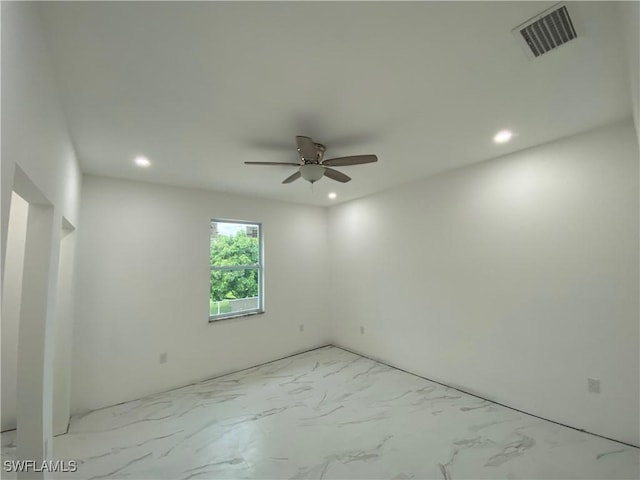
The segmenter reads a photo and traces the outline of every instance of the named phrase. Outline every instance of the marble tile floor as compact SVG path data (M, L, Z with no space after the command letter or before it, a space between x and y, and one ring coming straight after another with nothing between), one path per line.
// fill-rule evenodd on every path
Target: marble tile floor
M77 460L77 473L55 474L52 478L103 479L360 479L638 479L640 475L640 450L628 446L542 420L448 388L335 347L325 347L226 376L71 418L69 433L54 438L54 458ZM2 435L2 459L15 458L14 431Z

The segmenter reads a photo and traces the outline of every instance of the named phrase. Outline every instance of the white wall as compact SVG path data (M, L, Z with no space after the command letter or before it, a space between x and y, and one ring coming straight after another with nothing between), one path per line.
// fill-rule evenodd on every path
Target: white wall
M27 223L28 203L14 192L11 199L11 206L7 244L7 260L5 264L5 280L2 287L3 291L1 330L1 388L1 431L16 429L17 372L18 350L18 340L25 242Z
M638 267L639 263L638 150L631 120L458 170L329 209L333 334L335 343L416 373L550 419L638 445L639 399ZM601 379L602 394L587 393L587 377Z
M5 244L9 213L9 207L16 163L57 209L56 215L59 220L64 215L72 225L77 225L81 175L59 101L36 3L32 2L2 2L2 86L2 146L1 182L2 238Z
M231 195L88 176L84 176L81 216L82 229L78 234L76 313L72 392L73 411L84 411L129 400L205 378L243 368L328 343L327 297L327 252L326 213L324 209ZM209 292L209 224L211 217L263 222L265 266L265 314L208 324ZM159 364L159 355L168 352L168 363ZM304 333L298 331L302 322L305 326Z
M640 2L636 0L630 1L619 2L619 5L626 46L629 71L629 81L633 106L633 113L637 134L639 144L640 142Z
M60 246L56 311L56 324L54 344L53 399L53 435L66 433L70 417L71 393L71 367L72 363L74 306L75 260L76 232L65 219L62 226L62 238Z
M47 223L53 231L46 233L51 242L43 247L47 252L45 263L40 265L40 273L47 285L41 290L46 298L32 299L44 307L28 326L21 318L20 331L25 327L35 327L30 331L37 340L28 348L19 347L18 372L22 362L26 376L18 375L18 393L27 403L18 406L18 456L22 453L42 455L52 431L52 420L59 412L53 412L53 385L58 380L53 378L57 275L60 235L63 216L73 225L77 225L81 178L81 174L57 95L55 82L47 51L47 40L43 37L37 4L33 2L1 2L2 78L2 112L1 179L0 202L1 208L2 279L5 277L5 251L7 244L11 196L14 189L30 203L29 217L31 217L31 204L46 205ZM21 410L26 417L25 434L21 435ZM69 372L69 364L57 370Z

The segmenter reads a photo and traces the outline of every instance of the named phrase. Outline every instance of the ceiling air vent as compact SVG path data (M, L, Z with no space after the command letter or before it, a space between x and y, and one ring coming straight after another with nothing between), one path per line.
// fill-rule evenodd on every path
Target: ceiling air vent
M541 56L578 37L576 28L566 4L558 4L539 14L520 25L512 31L523 47L528 57L532 59Z

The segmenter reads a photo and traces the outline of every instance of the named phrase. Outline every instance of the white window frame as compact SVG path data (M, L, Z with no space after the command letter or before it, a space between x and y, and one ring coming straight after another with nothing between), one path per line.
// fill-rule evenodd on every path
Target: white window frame
M254 269L258 271L258 307L253 309L243 310L238 312L214 314L209 313L209 321L210 323L222 320L260 314L264 313L264 286L263 249L263 242L262 223L251 221L222 219L213 217L210 221L210 227L213 222L220 223L228 223L255 226L258 228L258 264L225 266L215 266L210 264L210 271L232 271ZM209 293L211 288L211 275L209 275ZM211 243L211 235L209 244Z

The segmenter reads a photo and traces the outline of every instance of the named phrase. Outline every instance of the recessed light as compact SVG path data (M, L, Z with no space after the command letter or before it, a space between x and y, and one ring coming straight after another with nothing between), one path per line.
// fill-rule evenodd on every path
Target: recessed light
M148 158L147 158L143 156L139 156L134 159L134 163L138 166L144 168L148 168L151 164L151 163Z
M335 199L337 196L338 195L334 192L332 192L328 194L328 198L331 199Z
M495 135L493 139L495 143L499 143L499 144L508 142L512 137L512 132L509 130L501 130Z

